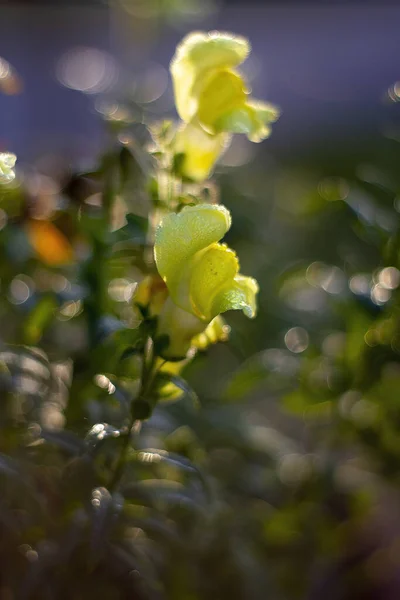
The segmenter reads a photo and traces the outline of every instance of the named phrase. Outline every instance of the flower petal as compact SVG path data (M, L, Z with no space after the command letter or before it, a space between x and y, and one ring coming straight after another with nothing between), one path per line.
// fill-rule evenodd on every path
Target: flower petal
M197 100L193 89L199 77L209 70L235 67L244 61L250 52L249 42L243 37L221 32L194 32L185 37L177 48L176 52L171 62L170 69L173 80L175 97L177 109L182 120L189 122L197 110Z
M214 315L231 310L242 310L248 318L254 318L256 315L256 296L259 288L256 280L250 277L237 275L232 282L218 291L213 301L211 312Z
M212 133L216 133L215 129L215 125L224 115L233 111L245 105L247 96L247 90L243 78L238 74L230 70L225 69L216 71L201 80L202 86L199 85L197 116L201 125L207 129Z
M231 222L230 214L226 207L208 204L202 204L195 206L186 207L179 213L170 213L161 222L156 232L154 250L157 267L160 274L166 283L173 299L179 307L191 311L191 305L189 297L190 271L193 258L197 252L220 240L229 229Z
M232 137L226 133L222 133L218 135L211 135L199 126L193 123L189 123L179 130L176 135L174 149L176 153L183 154L183 160L180 169L180 174L197 182L206 180L209 176L216 162L228 146Z
M158 270L167 285L172 301L186 313L190 313L195 320L192 325L202 331L199 323L208 323L220 313L234 309L241 309L249 317L254 317L256 312L256 295L259 287L254 279L239 274L239 264L235 253L225 245L217 243L230 227L230 214L224 207L204 204L199 206L186 207L178 214L171 213L165 217L156 231L155 250L155 257ZM187 315L181 321L186 323ZM186 324L184 330L189 330Z
M157 330L159 335L168 335L169 339L169 345L163 353L164 358L181 358L185 357L191 345L192 338L203 332L206 326L204 322L192 314L182 309L168 297L164 305L158 318L158 326Z
M210 344L214 344L221 341L225 341L229 338L230 328L221 316L217 316L212 320L203 332L195 336L191 341L191 345L201 350L205 350Z
M228 131L232 133L243 133L247 135L252 142L259 142L269 136L271 131L269 125L277 120L279 116L279 109L272 105L257 101L249 101L242 105L226 111L221 115L215 123L215 129L217 132Z
M218 294L220 289L230 285L238 272L239 266L236 254L225 245L219 244L212 244L205 250L196 257L191 268L190 291L190 296L194 312L201 318L208 321L217 315L220 311L214 313L213 309L214 299Z

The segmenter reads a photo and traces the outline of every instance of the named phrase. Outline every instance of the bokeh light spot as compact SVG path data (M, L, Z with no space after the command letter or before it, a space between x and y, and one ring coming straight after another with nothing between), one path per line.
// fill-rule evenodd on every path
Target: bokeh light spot
M32 293L34 287L34 283L32 279L24 275L17 275L12 281L9 288L9 298L10 302L16 305L22 304L28 300Z
M345 179L338 177L329 177L322 180L318 185L318 191L321 196L325 199L329 201L345 200L349 193L349 186Z
M371 294L371 298L373 302L377 305L382 305L384 304L390 299L391 295L391 291L380 284L376 284L372 289Z
M96 48L84 47L77 47L70 50L63 55L58 62L56 70L57 78L65 87L89 94L93 94L106 91L115 83L117 76L117 71L114 59L107 53Z
M349 281L349 287L352 292L357 295L368 295L370 291L371 287L371 279L369 275L360 273L351 277Z
M168 74L165 68L159 64L153 64L143 72L137 75L136 80L136 90L134 94L134 99L140 104L147 104L155 101L161 97L167 89L169 80Z
M296 353L300 353L306 350L309 344L309 337L308 333L304 328L300 327L294 327L289 329L285 335L284 340L287 347L291 352Z
M395 289L399 286L400 282L400 272L397 268L393 267L386 267L381 270L378 276L378 281L381 286L387 290L391 290Z
M290 485L294 485L302 482L310 477L312 473L312 467L310 457L295 453L292 454L288 454L283 457L278 467L278 475L283 484Z
M108 294L114 301L119 302L129 302L132 298L137 287L137 283L124 278L117 278L112 280L109 284L108 289Z

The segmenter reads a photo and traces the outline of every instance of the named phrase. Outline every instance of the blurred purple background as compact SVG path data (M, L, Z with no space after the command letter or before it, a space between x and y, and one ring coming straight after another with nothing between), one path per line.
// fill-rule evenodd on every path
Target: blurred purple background
M172 93L166 70L176 44L185 33L193 29L214 29L229 30L250 37L254 52L245 69L252 83L254 95L278 104L286 115L275 127L268 149L283 156L301 152L314 142L330 144L339 139L352 143L383 134L397 138L400 130L400 84L395 84L400 78L400 5L396 3L369 2L356 4L342 3L229 3L213 9L207 5L206 14L191 22L183 20L172 25L174 18L161 19L142 12L150 5L136 0L120 0L126 8L110 9L103 4L61 3L52 4L7 2L0 5L0 56L11 64L23 82L23 90L17 94L0 94L0 147L17 153L22 160L33 160L46 149L81 160L92 157L101 146L103 127L99 113L102 109L102 98L111 103L149 88L147 97L137 98L156 114L172 114Z

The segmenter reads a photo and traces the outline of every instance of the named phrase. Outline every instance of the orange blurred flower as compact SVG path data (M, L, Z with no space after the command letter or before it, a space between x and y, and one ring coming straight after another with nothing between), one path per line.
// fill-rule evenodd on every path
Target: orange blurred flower
M73 258L73 250L71 244L62 232L51 222L43 220L29 219L25 225L29 240L35 252L43 263L52 266L61 266L72 262Z

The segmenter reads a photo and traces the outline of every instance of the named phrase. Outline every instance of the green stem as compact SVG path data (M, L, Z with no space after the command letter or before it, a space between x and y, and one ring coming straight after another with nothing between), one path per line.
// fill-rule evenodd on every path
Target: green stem
M122 444L119 456L116 467L112 475L108 488L111 493L114 491L122 477L125 468L126 458L129 447L129 443L131 439L132 430L134 426L136 421L132 414L128 426L128 430Z
M97 346L98 326L101 317L104 312L105 302L104 277L104 266L106 258L106 246L104 242L93 237L92 241L93 255L86 272L86 280L88 284L90 292L84 303L87 317L89 340L91 350Z
M154 368L155 357L153 351L148 362L146 359L146 352L150 339L149 339L145 347L143 358L140 388L137 397L132 401L131 408L131 414L128 426L128 430L122 444L116 467L113 473L108 487L111 493L115 490L123 475L125 468L126 460L132 433L135 423L140 423L140 420L135 418L133 407L134 402L138 400L145 400L146 395L150 388L154 377Z

